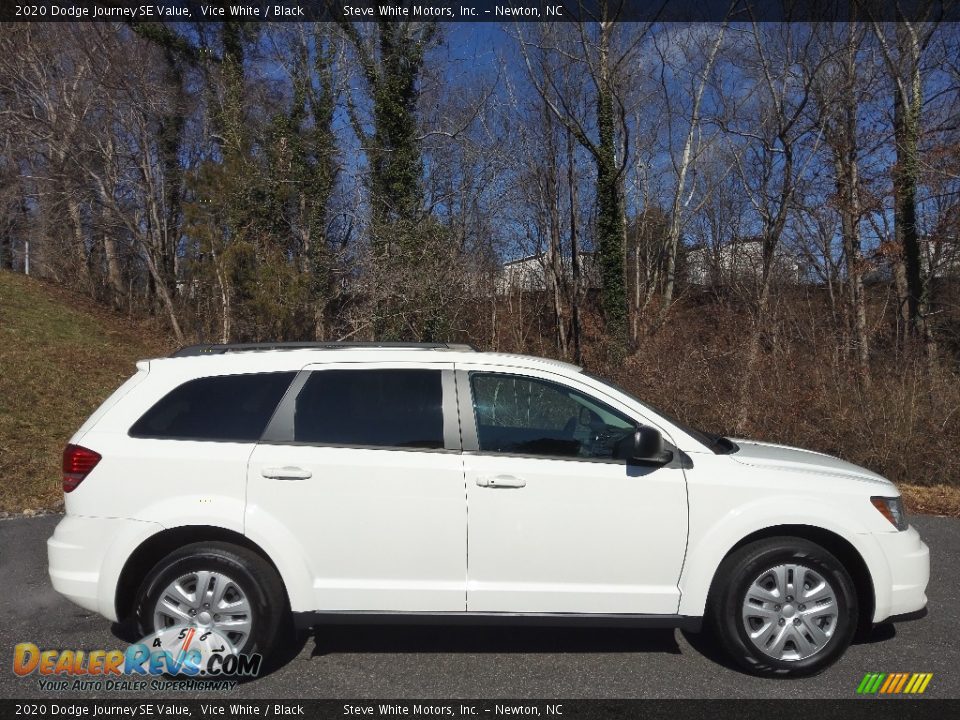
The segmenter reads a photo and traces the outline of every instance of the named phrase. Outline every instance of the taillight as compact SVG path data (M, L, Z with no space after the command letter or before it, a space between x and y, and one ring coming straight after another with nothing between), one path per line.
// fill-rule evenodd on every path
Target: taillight
M74 490L94 468L101 459L101 455L84 447L68 444L64 450L62 468L63 472L62 483L64 493L68 493Z

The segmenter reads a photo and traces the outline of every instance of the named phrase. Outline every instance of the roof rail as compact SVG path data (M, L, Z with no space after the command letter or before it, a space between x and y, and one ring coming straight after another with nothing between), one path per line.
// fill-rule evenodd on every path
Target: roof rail
M170 357L190 357L223 354L237 352L310 349L319 350L364 349L417 349L465 351L478 352L477 348L469 344L429 342L267 342L261 343L213 344L199 344L182 347L170 355Z

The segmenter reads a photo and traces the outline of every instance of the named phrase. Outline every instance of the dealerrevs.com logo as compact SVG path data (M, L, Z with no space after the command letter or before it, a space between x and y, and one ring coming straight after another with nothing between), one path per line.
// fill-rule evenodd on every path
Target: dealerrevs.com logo
M164 690L231 689L238 677L255 677L260 673L262 655L237 653L227 639L212 629L174 626L154 633L131 645L125 650L82 650L78 649L42 650L34 643L19 643L14 648L13 670L19 677L37 675L40 689L57 691L70 690Z
M866 695L916 695L924 693L933 677L933 673L866 673L857 688L857 694Z

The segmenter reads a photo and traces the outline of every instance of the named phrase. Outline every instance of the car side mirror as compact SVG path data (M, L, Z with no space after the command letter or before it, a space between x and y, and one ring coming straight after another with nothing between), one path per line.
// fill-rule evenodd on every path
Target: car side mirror
M673 458L673 452L664 449L662 435L656 428L641 426L631 435L626 437L617 444L615 452L615 457L635 464L661 466L670 462Z

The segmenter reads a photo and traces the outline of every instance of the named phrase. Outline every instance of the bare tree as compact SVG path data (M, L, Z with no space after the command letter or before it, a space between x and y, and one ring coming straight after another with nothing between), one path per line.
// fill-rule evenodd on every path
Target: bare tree
M693 73L690 82L690 107L683 119L687 127L679 157L671 153L672 163L676 178L670 212L667 239L665 275L658 323L663 321L666 317L674 296L676 280L677 256L684 224L683 212L693 196L694 188L687 189L688 178L695 165L699 155L698 142L701 132L701 106L705 90L727 28L727 23L723 22L709 41L703 66ZM671 91L664 82L663 91L667 108L671 105L669 98ZM668 62L665 54L657 43L664 67ZM703 54L696 51L687 51L682 57Z
M636 50L646 34L648 26L630 26L629 39L623 39L617 19L619 8L604 0L598 7L599 15L590 22L576 22L575 39L564 42L551 27L534 40L518 35L519 44L532 84L549 109L593 159L596 171L596 198L595 245L601 285L601 304L613 355L624 354L627 343L627 318L626 273L624 256L626 231L623 186L630 148L625 73L637 57ZM571 95L561 82L572 74L584 72L590 88L588 104L594 108L593 114L584 112L576 95Z
M860 105L865 83L860 58L867 30L860 23L850 22L843 26L823 26L816 29L821 37L821 52L827 58L812 86L818 125L830 150L834 169L835 205L839 216L856 359L860 375L867 384L870 378L869 350L864 281L866 268L861 239L861 224L865 210L861 195L861 130L859 126Z
M935 2L924 2L918 19L905 17L897 4L897 22L884 25L874 20L871 26L880 46L889 78L893 86L893 132L896 151L896 164L892 170L896 243L900 251L900 258L895 267L895 277L901 304L901 316L908 335L924 345L932 363L937 353L933 332L928 316L928 289L922 266L920 233L918 226L918 188L920 181L920 141L923 130L924 82L924 57L938 24L928 19L933 14Z
M744 389L752 383L762 337L766 331L776 259L786 225L789 220L797 183L807 164L816 157L815 148L805 148L803 142L812 130L806 109L811 97L811 86L818 71L818 60L812 51L813 38L808 28L793 23L771 28L754 23L745 33L752 46L741 60L754 87L750 102L732 108L734 120L723 121L727 130L742 146L733 153L740 179L757 219L756 236L760 249L760 263L753 306L752 327L746 353ZM742 430L749 418L745 393L741 400L736 429Z

